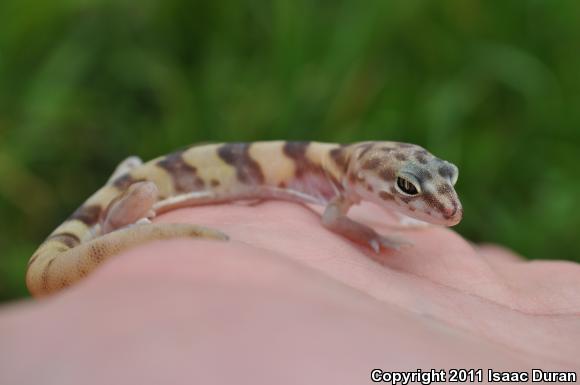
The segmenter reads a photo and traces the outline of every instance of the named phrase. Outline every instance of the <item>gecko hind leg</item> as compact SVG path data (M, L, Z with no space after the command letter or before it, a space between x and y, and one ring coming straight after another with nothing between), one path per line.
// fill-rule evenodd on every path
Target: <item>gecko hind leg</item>
M158 200L158 189L154 182L148 181L140 181L132 184L119 196L111 201L101 216L100 221L101 234L105 234L130 225L134 224L143 219L151 219L156 215L152 207Z
M100 221L101 235L117 232L121 230L138 227L144 228L147 232L149 227L156 228L151 220L156 214L154 206L158 201L159 192L156 184L150 181L140 181L130 185L125 192L111 202L106 209L101 217ZM221 239L227 239L227 235L211 229L212 234L219 233L218 237ZM205 229L195 225L192 229Z
M116 254L149 241L186 237L197 237L220 240L228 240L228 236L218 230L190 224L152 223L147 217L151 216L153 204L157 201L158 190L153 182L146 181L133 183L125 192L110 203L101 217L100 222L100 231L95 234L96 238L89 240L69 249L62 249L62 244L48 244L29 267L27 274L27 285L31 293L35 296L41 296L72 284L88 274L105 260Z

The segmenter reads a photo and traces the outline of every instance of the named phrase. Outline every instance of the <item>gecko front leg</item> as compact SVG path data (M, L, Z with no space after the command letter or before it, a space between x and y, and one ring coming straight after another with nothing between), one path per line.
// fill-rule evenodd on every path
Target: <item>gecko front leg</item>
M357 243L366 245L373 249L377 254L380 251L381 247L389 249L398 249L403 246L411 245L411 243L405 240L392 237L387 237L379 234L369 227L353 220L345 216L353 203L344 197L340 196L333 199L326 207L322 217L322 223L326 228L351 240Z

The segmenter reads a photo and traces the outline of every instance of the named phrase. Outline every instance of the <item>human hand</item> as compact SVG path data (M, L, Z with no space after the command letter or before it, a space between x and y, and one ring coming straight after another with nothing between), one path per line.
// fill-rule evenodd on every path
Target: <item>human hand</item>
M181 239L147 244L114 257L85 280L62 292L41 301L16 304L0 310L0 383L86 384L119 383L159 384L264 383L370 383L370 371L375 368L394 371L447 368L579 370L580 302L580 266L566 261L524 261L507 251L493 246L474 247L449 229L433 227L395 232L416 245L397 251L388 251L377 255L324 229L317 214L302 206L283 202L266 202L255 206L221 205L181 209L162 215L156 221L196 223L221 230L231 236L231 242ZM352 216L385 234L391 233L386 216L369 205L353 209Z

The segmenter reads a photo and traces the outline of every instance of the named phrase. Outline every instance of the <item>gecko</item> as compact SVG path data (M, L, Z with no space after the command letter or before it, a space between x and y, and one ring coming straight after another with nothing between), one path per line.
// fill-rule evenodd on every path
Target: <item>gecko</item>
M261 142L209 144L195 145L144 163L137 157L130 157L119 164L105 185L91 196L40 245L28 262L26 281L29 292L38 298L69 286L91 273L97 266L112 256L147 241L186 237L228 240L228 236L220 231L192 224L151 223L151 219L164 212L187 206L222 203L235 201L276 199L325 206L320 220L323 226L355 243L366 246L378 253L383 249L397 249L408 242L392 237L379 234L370 227L347 217L348 209L362 201L372 202L403 217L443 226L453 226L462 220L463 209L454 187L458 178L458 169L454 164L436 157L418 145L398 142L373 141L344 144L314 142L267 141Z

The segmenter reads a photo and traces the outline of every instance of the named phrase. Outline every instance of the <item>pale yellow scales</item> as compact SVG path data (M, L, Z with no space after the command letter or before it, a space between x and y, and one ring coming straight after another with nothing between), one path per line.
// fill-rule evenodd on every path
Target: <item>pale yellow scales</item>
M227 240L227 236L219 231L190 224L151 224L150 219L162 212L180 207L238 200L280 199L325 205L321 223L329 229L357 243L370 247L377 252L382 248L396 248L404 242L378 234L368 226L349 219L346 215L349 208L363 200L373 202L403 215L431 223L452 226L461 221L463 210L454 188L458 175L457 166L436 157L417 145L394 142L363 142L346 145L312 142L263 142L199 145L142 163L137 157L131 157L120 164L106 184L91 197L47 238L30 259L26 279L29 291L35 296L45 295L70 285L85 276L106 259L130 247L150 240L180 237L202 237Z

